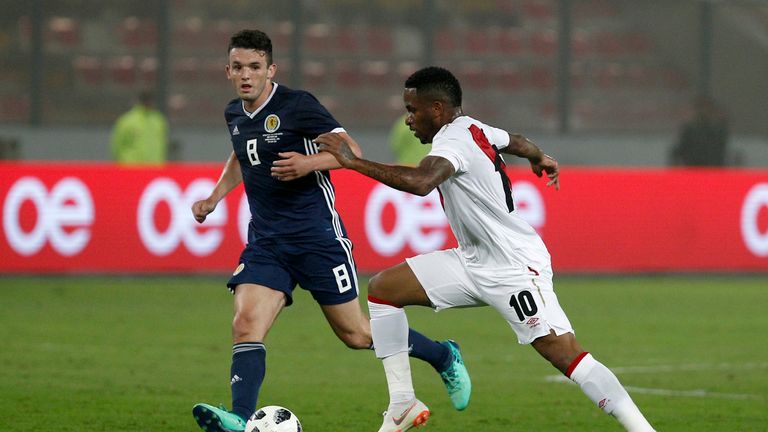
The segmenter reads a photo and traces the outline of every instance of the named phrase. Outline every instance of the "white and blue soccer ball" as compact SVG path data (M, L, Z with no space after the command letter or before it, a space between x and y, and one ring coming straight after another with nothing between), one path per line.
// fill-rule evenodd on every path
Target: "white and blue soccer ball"
M244 432L302 432L302 427L300 422L296 415L288 409L280 406L266 406L259 409L251 416L246 425Z

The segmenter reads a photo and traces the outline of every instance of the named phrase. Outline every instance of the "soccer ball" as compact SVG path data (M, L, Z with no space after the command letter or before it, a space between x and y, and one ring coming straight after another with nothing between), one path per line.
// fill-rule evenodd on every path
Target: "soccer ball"
M296 415L286 408L279 406L266 406L259 409L251 416L246 425L245 432L302 432L302 427L300 422Z

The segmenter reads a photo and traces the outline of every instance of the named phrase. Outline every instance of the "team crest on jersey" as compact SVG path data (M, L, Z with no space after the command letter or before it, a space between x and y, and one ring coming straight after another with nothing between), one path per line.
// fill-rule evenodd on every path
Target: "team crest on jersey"
M245 266L245 264L244 263L240 263L237 267L233 273L233 276L238 274L244 270Z
M272 133L278 130L280 126L280 119L276 114L271 114L265 118L264 127L267 133Z

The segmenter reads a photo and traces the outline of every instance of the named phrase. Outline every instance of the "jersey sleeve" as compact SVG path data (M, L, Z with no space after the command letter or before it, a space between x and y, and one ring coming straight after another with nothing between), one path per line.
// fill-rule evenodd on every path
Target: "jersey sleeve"
M500 149L504 148L508 146L510 142L510 137L509 133L505 130L486 125L482 128L486 137L490 143Z
M449 137L445 136L434 140L432 144L432 148L428 155L441 157L449 161L453 166L456 173L461 173L465 172L468 165L468 156L466 152L466 145L459 139L455 137Z
M296 111L296 116L300 130L303 134L313 139L322 133L333 132L343 132L344 130L338 122L318 100L311 94L305 92L298 100Z

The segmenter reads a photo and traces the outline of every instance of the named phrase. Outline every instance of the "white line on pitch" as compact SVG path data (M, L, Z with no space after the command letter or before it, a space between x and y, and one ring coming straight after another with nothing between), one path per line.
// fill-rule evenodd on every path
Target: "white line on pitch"
M768 368L768 363L743 363L739 364L725 363L720 363L716 364L699 364L665 365L622 367L611 368L616 374L638 374L659 373L681 371L696 371L729 370L740 369L740 370L763 369ZM724 393L710 392L702 389L694 390L678 390L624 386L628 391L634 393L650 394L667 396L690 397L718 398L731 399L762 399L760 396L752 394L732 393ZM549 382L563 382L576 384L562 374L545 376L545 380Z

